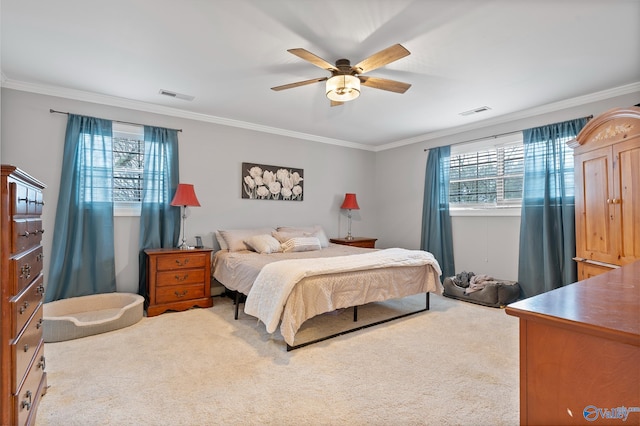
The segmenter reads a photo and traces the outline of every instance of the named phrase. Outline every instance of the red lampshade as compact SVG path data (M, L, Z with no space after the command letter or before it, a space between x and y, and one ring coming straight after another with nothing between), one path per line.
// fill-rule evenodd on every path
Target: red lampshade
M173 206L201 206L196 196L194 189L194 185L190 184L184 184L180 183L177 189L173 199L170 204Z
M345 196L343 203L341 206L341 209L346 209L355 210L359 209L359 207L356 198L356 194L352 193L346 193Z

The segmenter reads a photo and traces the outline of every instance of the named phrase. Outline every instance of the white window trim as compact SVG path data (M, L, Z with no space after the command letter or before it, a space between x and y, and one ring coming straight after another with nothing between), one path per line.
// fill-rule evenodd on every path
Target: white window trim
M491 217L519 217L521 214L521 207L497 207L493 206L490 208L467 208L457 207L449 209L450 216L455 217L475 216L480 217L484 216Z

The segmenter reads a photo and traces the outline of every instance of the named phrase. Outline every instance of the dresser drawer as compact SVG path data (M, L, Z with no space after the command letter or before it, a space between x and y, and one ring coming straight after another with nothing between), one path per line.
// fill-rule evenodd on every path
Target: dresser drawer
M42 246L36 246L28 252L24 253L17 257L15 257L11 260L13 277L12 281L17 284L12 294L16 294L29 285L34 279L34 278L39 276L43 268L43 250Z
M192 268L203 268L210 257L209 253L186 253L183 255L159 256L157 260L157 270L161 271Z
M179 270L160 272L157 273L157 281L156 285L159 287L167 286L184 285L194 284L198 283L202 286L205 281L205 271L202 269L185 269L183 270Z
M36 188L20 183L11 183L11 195L13 202L11 208L11 215L40 215L42 212L42 206L44 205L42 191Z
M12 310L12 321L13 327L12 338L16 337L25 325L35 311L43 301L44 292L43 277L41 274L37 279L32 282L26 289L13 298L12 298L10 302Z
M41 394L46 390L41 388L46 384L43 381L45 374L44 372L46 364L44 354L44 342L38 348L34 361L30 366L29 370L26 375L24 380L18 390L13 390L13 397L14 407L18 420L17 424L22 425L26 424L29 417L33 418L33 414L37 409L37 404Z
M25 327L16 339L11 344L12 361L15 368L14 384L21 382L27 371L28 367L35 355L38 348L42 341L42 328L41 324L43 313L43 308L41 304Z
M160 304L163 303L169 303L182 301L205 297L205 286L201 283L197 285L183 285L171 287L160 287L156 289L156 303Z
M40 245L42 238L42 234L44 231L42 227L42 220L38 218L39 219L17 219L13 221L12 232L12 252L15 253L23 251L36 246Z

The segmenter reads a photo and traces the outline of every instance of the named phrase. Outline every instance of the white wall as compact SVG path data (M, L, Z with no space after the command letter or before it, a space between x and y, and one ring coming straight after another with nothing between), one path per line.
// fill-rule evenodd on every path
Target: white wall
M2 139L1 154L4 163L16 165L48 185L44 193L45 202L43 247L45 255L45 272L48 271L62 161L62 155L67 118L63 115L49 113L50 109L131 122L183 129L179 136L180 181L193 184L202 207L189 209L189 216L186 223L188 242L193 245L195 235L201 235L205 245L218 248L213 238L213 230L240 227L321 224L330 237L345 236L347 231L346 215L338 209L346 192L357 192L361 213L354 216L353 231L359 235L375 235L375 190L370 183L375 165L375 153L208 123L37 94L2 88ZM291 202L241 199L241 162L304 168L304 202ZM116 268L118 291L137 291L137 251L139 223L136 217L115 217Z

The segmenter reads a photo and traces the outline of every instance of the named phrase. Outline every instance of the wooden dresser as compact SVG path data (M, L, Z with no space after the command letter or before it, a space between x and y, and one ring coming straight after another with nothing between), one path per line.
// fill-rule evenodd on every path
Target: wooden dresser
M640 108L635 107L613 109L591 120L582 130L574 141L568 143L574 150L575 175L576 259L578 263L578 279L582 280L640 259Z
M520 318L520 421L522 425L640 424L640 260L591 278L508 305L506 313ZM618 416L624 415L628 415L625 422Z
M43 231L41 215L44 203L42 192L45 185L14 166L2 165L0 222L1 232L0 252L1 260L1 290L0 311L1 315L0 344L0 425L34 424L38 405L47 388L45 366L44 345L42 335L43 301L44 297L42 235Z
M195 306L206 308L213 306L211 295L211 255L212 249L200 249L182 250L175 248L167 249L149 249L145 250L147 257L147 317L158 315L168 310L185 310Z

